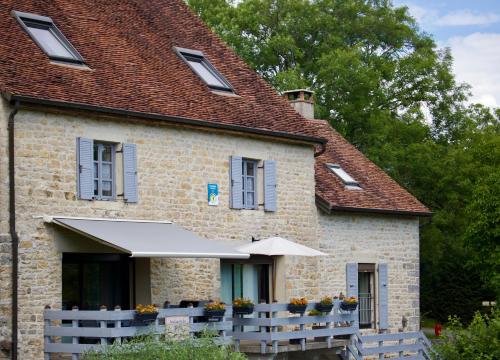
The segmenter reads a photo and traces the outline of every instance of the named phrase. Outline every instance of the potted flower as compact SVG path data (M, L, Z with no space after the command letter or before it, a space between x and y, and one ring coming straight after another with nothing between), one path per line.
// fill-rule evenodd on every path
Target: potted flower
M358 303L357 298L353 296L351 296L343 299L340 304L340 308L345 311L353 311L357 309Z
M139 304L136 306L136 310L134 316L134 320L139 324L146 325L156 320L156 319L158 315L158 310L155 304L148 305L145 305Z
M298 314L302 314L305 312L308 302L306 298L291 298L290 302L288 305L288 311L291 313Z
M242 315L247 314L252 314L254 310L254 304L250 299L242 298L237 298L233 300L233 313Z
M209 321L220 321L220 320L224 315L226 310L225 308L225 304L221 302L217 301L213 301L206 304L205 303L204 310L205 316L207 316Z
M325 297L321 298L320 302L316 304L316 309L321 312L329 313L332 311L333 305L333 301L332 297L327 296L323 296Z

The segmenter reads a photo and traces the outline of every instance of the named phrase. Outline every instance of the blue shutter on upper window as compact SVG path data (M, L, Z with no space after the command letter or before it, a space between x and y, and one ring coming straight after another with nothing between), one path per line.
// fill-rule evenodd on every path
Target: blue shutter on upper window
M243 199L242 176L242 157L236 156L231 156L230 163L230 174L231 186L230 207L236 209L242 209L243 205Z
M124 185L124 200L129 203L134 203L138 202L137 172L137 163L136 144L129 144L123 143L123 163Z
M388 268L387 264L378 264L378 281L379 303L379 329L388 329Z
M355 296L359 300L358 285L358 263L346 263L346 293L347 297ZM354 311L355 325L357 328L359 325L359 318L358 314L359 304L358 308Z
M265 160L264 163L264 207L265 211L273 212L277 210L277 192L276 185L277 187L276 165L276 161L270 160Z
M78 176L78 198L86 200L92 200L94 197L93 154L93 140L84 138L77 138L77 160L78 170L77 168Z

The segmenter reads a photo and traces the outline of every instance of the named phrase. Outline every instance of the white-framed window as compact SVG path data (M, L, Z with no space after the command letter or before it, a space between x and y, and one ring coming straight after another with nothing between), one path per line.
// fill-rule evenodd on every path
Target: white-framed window
M254 209L258 208L257 180L258 160L244 159L242 161L242 182L243 204L243 208L248 209Z
M98 200L110 200L114 199L116 195L115 192L115 144L107 143L94 142L93 155L93 170L94 192L94 198Z

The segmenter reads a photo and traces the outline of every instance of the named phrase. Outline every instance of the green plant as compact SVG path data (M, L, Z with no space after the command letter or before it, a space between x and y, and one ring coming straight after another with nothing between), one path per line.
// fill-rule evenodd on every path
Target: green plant
M217 301L213 301L215 302L211 302L205 305L204 308L206 310L225 310L225 304L221 302Z
M310 310L308 314L310 316L322 316L323 314L324 313L316 309L312 309L314 310Z
M324 296L324 297L320 299L320 304L323 305L329 305L333 304L333 300L332 297L326 296Z
M246 308L253 307L254 305L254 304L250 299L242 298L237 298L233 300L233 307Z
M500 309L493 309L490 315L481 315L478 311L474 316L472 322L465 328L457 317L450 317L446 330L440 338L440 341L435 345L435 349L439 355L440 359L445 360L487 360L500 359Z
M222 346L217 344L217 338L207 333L198 338L190 338L179 341L173 340L171 336L167 335L161 335L159 340L152 335L148 335L134 338L122 344L114 344L107 347L102 351L92 351L88 352L83 355L83 360L128 360L132 359L151 360L241 360L248 359L244 354L232 351L229 346Z

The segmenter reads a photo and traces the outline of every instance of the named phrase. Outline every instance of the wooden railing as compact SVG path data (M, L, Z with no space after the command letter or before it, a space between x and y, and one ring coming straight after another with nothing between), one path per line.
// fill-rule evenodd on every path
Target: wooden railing
M361 335L358 331L351 337L351 342L347 348L347 358L358 360L362 360L366 356L373 358L376 354L380 360L389 357L393 360L431 360L435 358L435 354L430 343L426 337L422 332L406 332L370 335Z
M120 343L123 339L146 334L165 334L168 330L165 325L165 318L181 317L188 322L187 332L191 335L207 330L219 332L219 341L229 343L231 339L228 334L232 329L232 307L229 306L220 322L212 322L206 321L203 308L175 308L161 309L156 320L148 326L138 326L134 319L135 310L121 310L117 308L111 312L104 308L100 311L81 311L77 309L64 311L47 308L44 312L44 319L45 323L44 334L45 344L44 348L45 360L50 359L52 353L70 353L73 360L78 360L81 353L114 343Z
M278 353L278 342L281 340L295 340L299 342L302 350L306 351L306 339L311 338L320 339L325 342L329 349L332 345L333 336L348 335L352 335L357 331L355 319L357 312L346 312L339 309L340 301L335 301L333 309L330 313L318 316L311 316L307 315L309 311L315 309L316 305L315 303L308 304L306 313L301 315L290 315L287 309L288 304L259 304L255 306L255 311L253 317L233 318L234 330L232 334L236 349L239 349L241 340L251 340L260 342L260 352L265 355L268 343L272 346L272 352ZM254 331L245 331L245 327L252 327Z

